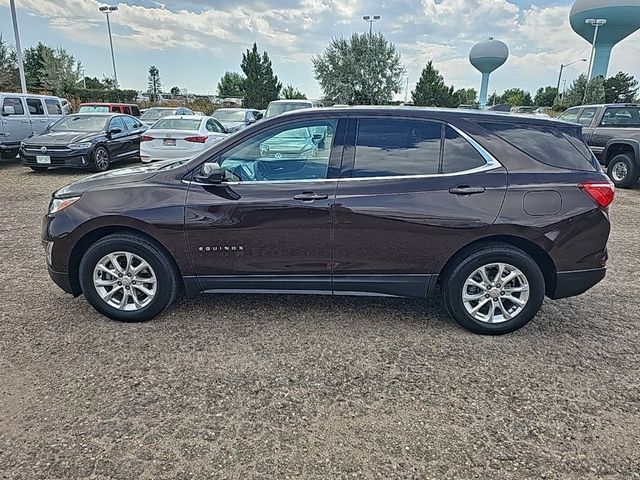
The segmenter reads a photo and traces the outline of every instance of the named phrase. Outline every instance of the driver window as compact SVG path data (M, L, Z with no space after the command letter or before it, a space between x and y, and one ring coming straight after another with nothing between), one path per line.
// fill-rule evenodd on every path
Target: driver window
M335 135L337 120L323 120L299 122L269 130L251 138L222 154L219 162L225 181L274 181L326 179L329 167L329 158Z

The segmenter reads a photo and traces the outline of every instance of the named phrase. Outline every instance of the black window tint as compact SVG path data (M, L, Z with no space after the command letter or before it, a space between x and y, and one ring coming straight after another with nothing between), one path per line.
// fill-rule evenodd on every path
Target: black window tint
M53 115L62 115L62 110L60 105L58 101L49 99L45 99L45 103L47 110L48 114Z
M484 166L486 163L484 159L471 144L451 127L447 126L445 135L444 152L442 167L442 173L453 173L465 171Z
M36 98L27 98L27 105L30 115L44 115L44 109L41 100Z
M441 124L434 122L398 119L373 119L362 118L359 122L355 156L354 177L396 176L434 174L438 173L440 156L442 129Z
M560 130L554 127L538 125L523 125L507 123L482 122L481 125L491 130L500 137L532 158L545 164L562 168L593 171L598 169L592 164L591 159L585 157L568 139Z
M206 129L211 132L213 132L222 133L223 131L218 123L213 119L208 119L206 125Z
M575 122L577 119L578 114L579 110L578 108L567 109L562 115L558 116L561 120L569 122Z
M24 108L22 102L20 98L12 97L14 98L8 97L4 99L3 104L3 112L5 107L9 106L14 108L14 114L17 115L22 115L25 113Z
M601 123L601 126L623 127L640 127L640 107L610 107L605 110Z
M138 117L140 116L140 111L138 107L139 106L133 106L131 107L132 111L132 115Z
M134 130L139 127L138 126L136 120L131 117L122 117L122 119L125 125L128 130Z
M561 129L562 133L583 156L592 164L597 171L601 169L600 165L598 161L589 147L584 140L581 129Z
M591 123L597 109L594 107L587 107L589 108L584 108L578 119L578 123L584 126L589 126Z

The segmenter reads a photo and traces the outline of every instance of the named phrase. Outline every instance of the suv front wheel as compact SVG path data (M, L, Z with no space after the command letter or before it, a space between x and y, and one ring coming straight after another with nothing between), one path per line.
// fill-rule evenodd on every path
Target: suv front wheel
M521 250L505 244L492 244L484 247L462 259L446 274L442 286L444 304L449 315L465 328L475 333L494 335L512 332L527 324L538 312L544 299L545 283L543 275L538 265L531 257Z
M607 171L609 177L617 188L630 188L637 184L640 177L640 169L636 164L632 155L626 154L621 154L614 156L609 163Z

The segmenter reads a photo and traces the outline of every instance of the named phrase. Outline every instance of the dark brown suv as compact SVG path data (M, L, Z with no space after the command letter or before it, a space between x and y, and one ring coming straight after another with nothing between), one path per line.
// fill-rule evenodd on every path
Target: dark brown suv
M232 136L190 161L165 162L88 177L55 192L42 228L51 278L67 292L85 296L99 312L120 321L145 321L161 313L178 294L260 292L393 296L430 298L440 289L448 313L468 330L494 335L509 332L526 324L539 309L545 295L554 299L581 294L604 278L610 226L607 209L614 196L614 188L583 141L579 126L545 119L456 110L354 107L293 112L258 123Z

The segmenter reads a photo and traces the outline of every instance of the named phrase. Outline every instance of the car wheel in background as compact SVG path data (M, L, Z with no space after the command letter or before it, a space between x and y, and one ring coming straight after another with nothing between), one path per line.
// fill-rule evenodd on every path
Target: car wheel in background
M102 172L108 170L110 163L110 158L108 150L104 146L99 146L94 150L94 155L93 170L98 172Z
M12 159L16 157L18 153L18 149L12 149L8 150L0 150L0 158L5 159Z
M152 241L140 236L129 234L112 234L91 245L82 258L79 268L79 278L82 291L91 305L101 313L113 319L128 322L146 321L156 316L166 309L174 300L178 287L178 276L172 261L164 251Z
M444 304L450 316L466 329L476 333L493 335L509 333L518 329L525 325L536 315L542 304L545 292L545 283L543 275L537 263L523 251L506 244L489 244L462 258L445 274L442 286Z
M617 188L630 188L637 184L640 177L640 169L636 164L632 156L628 154L618 154L609 163L607 171L609 177Z

